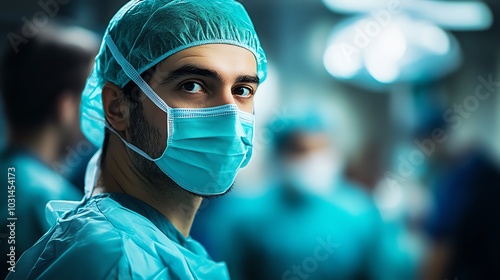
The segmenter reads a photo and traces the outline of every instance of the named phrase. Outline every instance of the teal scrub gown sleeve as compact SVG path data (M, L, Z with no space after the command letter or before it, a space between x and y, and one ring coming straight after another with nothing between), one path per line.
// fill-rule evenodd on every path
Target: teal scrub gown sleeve
M129 265L124 257L122 240L117 232L112 228L103 227L100 231L96 231L85 225L79 229L76 228L81 226L71 223L64 227L54 227L36 244L33 249L26 252L20 259L16 265L16 273L10 273L7 279L94 279L116 279L123 275L125 280L129 274ZM33 268L27 271L26 268Z
M15 272L11 272L6 279L74 279L78 280L101 279L229 279L226 264L212 261L202 246L190 238L184 238L162 214L143 202L125 194L104 194L93 197L83 205L78 206L76 210L65 213L50 230L30 249L23 254L16 265Z

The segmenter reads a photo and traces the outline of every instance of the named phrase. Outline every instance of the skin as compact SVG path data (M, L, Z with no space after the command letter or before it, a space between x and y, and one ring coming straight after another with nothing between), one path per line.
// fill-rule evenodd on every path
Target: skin
M235 103L242 111L253 113L253 98L258 86L256 59L251 52L241 47L222 44L211 44L188 48L165 59L156 67L148 84L171 108L198 108L211 107ZM188 236L195 215L203 198L181 188L160 171L154 163L148 161L127 148L115 134L111 133L105 159L94 190L93 195L112 192L117 193L126 193L143 201L162 213L184 236ZM166 146L167 134L167 115L142 93L138 94L141 108L132 108L130 102L125 102L122 90L112 83L107 83L103 89L102 97L105 116L109 123L124 139L140 148L154 158L160 156Z

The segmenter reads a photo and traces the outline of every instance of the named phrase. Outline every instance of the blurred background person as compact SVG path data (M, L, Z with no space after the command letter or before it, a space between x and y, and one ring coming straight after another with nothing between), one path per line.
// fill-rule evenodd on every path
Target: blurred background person
M500 222L500 205L498 201L500 194L499 182L500 178L500 167L492 160L490 155L474 148L457 158L454 163L450 162L448 170L441 175L434 183L433 208L428 217L427 224L427 231L430 241L430 248L421 274L423 279L500 279L500 269L497 264L500 257Z
M17 257L36 242L50 227L45 216L45 206L48 201L56 199L80 200L84 194L54 169L53 164L67 153L67 147L74 143L79 134L79 112L80 96L87 77L93 64L93 60L98 46L93 34L82 28L51 23L38 32L36 36L21 44L16 48L6 47L1 63L1 97L5 111L7 134L7 145L1 153L1 169L5 171L11 167L15 168L15 199L16 235L15 244ZM7 190L2 194L1 233L7 232ZM8 253L7 248L11 246L2 240L0 244L3 257ZM9 272L4 268L1 274Z
M198 234L207 243L207 248L214 257L226 261L233 279L411 279L414 268L410 263L398 268L393 266L402 264L389 259L389 254L394 254L395 248L385 246L384 236L387 232L377 209L370 195L366 190L350 181L344 176L345 158L338 134L346 133L332 116L323 115L319 107L304 100L299 107L291 109L291 118L281 116L268 124L269 131L273 131L271 149L266 165L268 178L263 192L256 197L237 195L225 197L220 203L209 205L198 214L193 234ZM399 258L407 256L400 254Z
M465 138L457 136L458 128L466 130L465 124L441 122L435 123L434 127L442 127L449 134L450 142L445 146L436 146L431 164L432 171L427 183L432 193L429 210L424 220L424 230L429 243L427 252L420 275L421 279L500 279L500 270L496 262L500 257L500 224L492 221L500 221L500 206L497 202L500 197L500 190L498 183L500 179L500 165L491 147L477 130ZM475 112L477 116L472 116L473 111L470 118L490 122L491 114L484 115L479 112ZM427 131L427 136L422 135L418 138L429 137L430 131Z

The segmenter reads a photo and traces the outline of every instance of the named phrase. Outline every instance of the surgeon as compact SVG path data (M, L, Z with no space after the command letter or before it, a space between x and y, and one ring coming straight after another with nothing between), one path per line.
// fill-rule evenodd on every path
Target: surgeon
M19 44L15 49L9 44L5 51L1 60L0 78L2 79L0 94L1 103L0 114L6 118L0 136L6 145L0 152L0 169L5 179L0 198L0 252L3 259L14 250L17 258L51 228L45 217L45 206L48 201L56 199L81 199L83 193L53 167L53 163L64 156L65 150L72 142L73 136L82 134L78 128L79 116L80 96L86 80L92 68L94 58L98 48L97 39L91 40L95 37L91 32L76 26L61 25L61 23L51 22L33 37ZM8 194L15 199L13 216L8 216ZM0 275L0 279L4 279L7 274L9 265L2 260ZM14 231L7 227L12 221L7 221L8 217L16 218ZM11 184L7 185L7 174L11 172ZM15 239L6 239L11 233L15 232ZM82 39L75 42L75 36Z
M269 171L264 193L259 196L247 197L233 193L217 201L218 205L207 215L208 210L200 211L195 229L202 237L214 258L227 260L232 279L277 279L288 280L313 279L398 279L388 275L378 276L378 271L386 269L377 266L382 257L379 247L382 223L378 210L368 194L343 176L345 161L339 139L342 132L338 123L331 123L332 116L323 115L316 104L305 101L298 107L290 106L291 117L278 116L267 125L267 131L272 132L270 152L266 166ZM205 224L202 219L208 219Z
M70 202L56 202L48 205L57 223L38 243L24 254L16 265L16 272L10 272L9 279L229 279L226 264L214 262L199 243L189 237L194 216L203 198L223 195L230 190L239 169L247 165L251 157L254 126L253 97L259 85L265 78L266 59L250 19L242 5L232 0L210 1L187 0L177 1L146 0L129 2L118 11L107 27L96 64L84 90L82 100L82 128L84 133L95 145L102 146L102 150L91 161L87 170L85 199L72 210Z

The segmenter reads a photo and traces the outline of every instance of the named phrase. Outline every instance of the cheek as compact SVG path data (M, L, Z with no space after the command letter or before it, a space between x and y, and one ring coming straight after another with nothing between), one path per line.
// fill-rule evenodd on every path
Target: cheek
M146 98L143 102L143 112L147 121L153 127L161 134L162 141L166 142L167 134L167 114L156 106L156 105Z
M249 99L251 100L241 101L236 101L236 103L239 109L244 112L248 113L253 114L253 109L254 104L253 103L253 99Z

